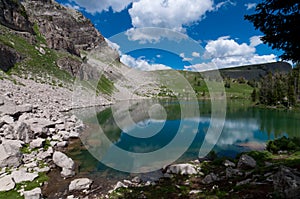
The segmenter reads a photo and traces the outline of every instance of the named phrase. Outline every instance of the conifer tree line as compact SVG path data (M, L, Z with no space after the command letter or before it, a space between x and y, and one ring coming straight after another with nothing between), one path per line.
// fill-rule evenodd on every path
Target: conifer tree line
M273 106L282 105L289 107L294 106L300 99L300 64L287 74L277 73L274 74L270 73L261 79L260 87L258 90L254 89L251 95L252 101L258 100L260 104Z

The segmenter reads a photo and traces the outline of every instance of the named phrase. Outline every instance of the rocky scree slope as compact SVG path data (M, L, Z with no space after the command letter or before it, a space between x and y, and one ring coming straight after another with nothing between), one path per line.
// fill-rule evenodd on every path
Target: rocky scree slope
M98 30L96 30L92 23L79 12L63 6L52 0L26 0L22 1L14 0L0 0L0 11L3 15L0 21L0 33L1 69L26 78L43 79L40 81L48 83L64 85L66 81L73 83L74 77L78 77L81 80L88 81L88 85L93 85L91 89L111 101L118 99L124 96L127 98L146 97L153 97L158 93L159 85L155 83L157 79L148 73L139 72L129 68L120 62L118 52L110 48L103 37ZM144 85L147 83L147 88L139 85ZM115 96L111 96L115 93L119 93Z

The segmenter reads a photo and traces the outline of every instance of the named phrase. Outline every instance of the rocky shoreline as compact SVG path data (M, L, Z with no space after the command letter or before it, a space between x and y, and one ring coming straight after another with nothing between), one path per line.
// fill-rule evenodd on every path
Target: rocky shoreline
M37 198L42 198L42 194L41 187L48 182L45 174L51 170L59 168L61 176L66 179L75 176L75 164L73 160L65 155L62 151L67 147L70 139L78 139L84 128L84 124L76 116L71 114L71 110L78 107L72 107L72 91L66 88L38 83L32 80L28 80L13 76L13 81L5 78L1 80L0 98L0 193L17 192L26 199ZM72 192L89 188L91 181L84 178L72 180L68 190ZM110 105L108 101L100 97L98 105ZM33 181L36 185L32 187ZM29 188L26 184L30 184Z

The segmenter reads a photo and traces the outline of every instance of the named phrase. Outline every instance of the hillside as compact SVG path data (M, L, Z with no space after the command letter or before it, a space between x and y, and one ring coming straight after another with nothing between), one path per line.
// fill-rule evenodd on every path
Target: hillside
M269 63L253 65L242 66L224 69L221 69L220 71L223 77L228 78L236 79L240 78L244 78L247 80L258 80L262 77L268 74L269 72L273 74L277 72L280 73L286 74L291 71L292 67L289 63L283 62L275 62L273 63Z
M22 1L4 0L0 0L0 38L0 68L6 73L1 73L1 78L12 79L16 76L42 83L46 83L55 86L62 86L71 89L74 84L83 84L85 88L96 92L99 96L111 101L122 98L135 98L151 96L155 95L159 89L158 85L154 84L154 79L148 74L131 69L119 62L119 54L109 47L101 33L96 29L92 23L79 12L63 6L51 0L44 1L40 0L26 0ZM147 82L148 88L139 87Z

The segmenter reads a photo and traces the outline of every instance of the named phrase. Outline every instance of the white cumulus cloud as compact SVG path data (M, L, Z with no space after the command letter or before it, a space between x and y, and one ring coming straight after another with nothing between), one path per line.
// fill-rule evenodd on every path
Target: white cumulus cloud
M260 55L256 54L256 50L255 46L259 45L261 42L258 41L259 36L255 36L250 38L250 43L249 45L245 43L240 44L235 41L228 36L224 36L217 39L218 40L209 41L205 47L204 57L212 60L206 63L201 63L189 66L185 66L185 70L202 71L211 70L219 68L225 68L244 65L258 64L263 63L273 62L277 61L277 57L273 54L267 55Z
M212 0L167 0L161 1L155 0L140 0L133 3L131 9L129 9L129 13L131 17L133 27L139 28L148 27L152 27L169 28L177 31L184 32L183 26L202 19L208 11L213 11L214 7L212 6L214 5Z
M232 56L241 56L250 54L255 52L255 48L246 44L246 43L239 44L228 36L223 36L225 37L221 37L216 40L210 41L208 42L205 48L205 52L204 57L207 58L216 58Z
M194 57L200 57L200 53L196 52L193 52L192 55Z
M244 4L247 10L253 9L257 7L255 6L258 4L254 3L246 3L248 4Z
M186 58L185 53L180 53L180 55L179 55L182 59L182 61L191 61L194 59L192 58L187 57Z
M151 64L147 61L142 58L135 59L135 58L129 55L122 55L120 61L121 59L121 62L130 67L133 68L140 70L146 71L163 70L172 69L171 67L161 64Z

